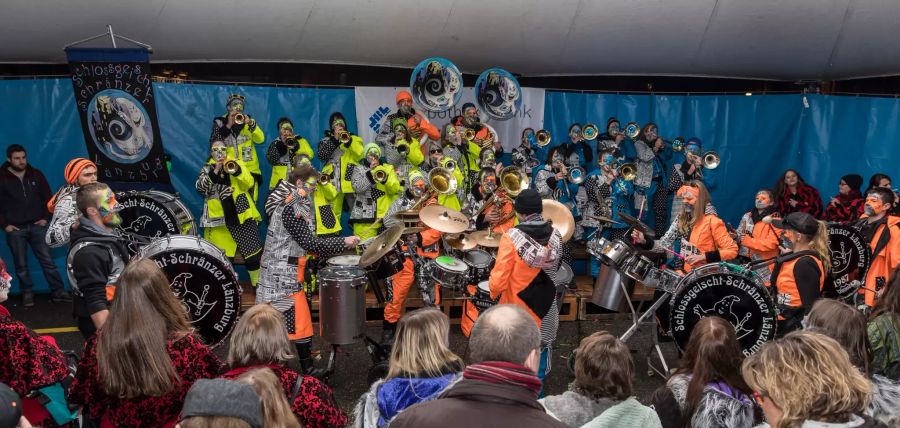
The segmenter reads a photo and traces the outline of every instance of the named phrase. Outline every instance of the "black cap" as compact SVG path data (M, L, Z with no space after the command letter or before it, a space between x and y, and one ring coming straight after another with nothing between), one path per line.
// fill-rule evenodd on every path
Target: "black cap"
M16 427L22 415L22 403L19 395L8 386L6 384L0 383L0 427Z
M221 416L238 418L246 422L253 428L262 428L263 424L260 398L250 386L226 379L199 379L192 386L186 395L181 415L182 419L195 416Z
M537 214L542 213L542 201L540 196L536 190L532 189L524 189L516 198L514 204L515 211L523 215Z
M772 224L778 228L788 230L794 230L805 235L814 235L817 233L819 225L817 220L810 214L802 212L789 213L784 219L773 219Z

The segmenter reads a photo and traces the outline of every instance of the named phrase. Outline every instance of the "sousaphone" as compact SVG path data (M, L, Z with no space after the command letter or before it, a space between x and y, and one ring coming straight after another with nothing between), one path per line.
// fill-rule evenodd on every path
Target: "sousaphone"
M483 71L476 81L475 88L475 97L480 109L490 117L497 120L506 120L512 118L521 110L522 104L521 88L516 78L506 70L497 67Z

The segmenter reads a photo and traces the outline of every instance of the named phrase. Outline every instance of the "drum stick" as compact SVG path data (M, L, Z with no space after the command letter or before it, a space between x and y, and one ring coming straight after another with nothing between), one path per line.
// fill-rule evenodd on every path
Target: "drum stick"
M664 248L664 250L677 257L683 260L686 260L686 258L680 254L671 250L667 248Z

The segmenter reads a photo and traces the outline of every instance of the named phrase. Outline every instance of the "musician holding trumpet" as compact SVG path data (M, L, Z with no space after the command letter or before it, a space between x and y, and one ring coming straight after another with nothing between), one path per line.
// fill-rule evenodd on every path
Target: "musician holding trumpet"
M620 213L632 214L631 196L633 192L633 187L631 181L634 168L633 164L625 163L616 157L617 152L609 151L601 151L599 157L598 168L593 169L588 175L583 186L586 196L586 201L581 211L583 215L582 225L585 239L594 239L601 237L611 240L624 240L628 225L621 221ZM596 279L599 274L600 266L597 257L591 256L589 264L591 277ZM595 216L602 216L614 221L616 223L608 223Z
M262 144L265 140L264 133L252 117L244 113L245 103L245 97L239 94L230 94L226 100L227 114L214 119L209 142L220 141L224 143L226 147L232 151L231 155L233 159L241 161L254 179L255 185L250 193L254 200L257 196L258 187L262 182L262 177L254 144Z
M293 168L294 160L297 155L303 154L310 158L313 156L313 151L308 141L301 136L295 134L293 122L288 117L283 117L278 120L279 137L270 143L266 155L266 159L272 166L272 173L269 185L270 191L276 187L279 181L285 180Z
M252 284L255 288L258 283L262 242L259 235L258 222L262 219L251 192L256 184L251 171L242 160L232 157L232 152L223 141L215 141L211 143L209 161L202 167L195 185L196 189L205 199L200 225L204 230L204 238L219 248L232 260L239 251L242 256Z
M374 237L381 231L381 222L377 220L383 218L391 204L400 194L402 187L392 165L381 163L381 150L376 143L368 143L365 147L365 159L367 166L358 164L353 170L351 179L355 193L355 196L349 222L353 228L354 234L363 240Z
M326 227L333 230L335 226L331 225L330 220L335 220L338 232L340 228L340 220L343 208L343 203L345 195L354 193L347 171L360 162L363 157L364 142L361 138L349 132L346 119L341 112L333 112L329 118L329 127L320 141L317 155L323 163L322 173L332 179L333 188L336 192L333 198L327 198L333 213L331 219L326 218L324 213L317 217L327 219Z
M684 160L673 165L668 184L667 191L675 195L673 198L671 212L674 215L681 212L682 203L681 199L676 193L686 181L702 181L710 192L715 188L715 177L714 170L709 168L705 168L703 161L704 154L701 140L696 137L691 137L683 147Z
M391 126L392 131L387 142L382 145L384 156L388 164L393 165L398 176L406 178L410 172L418 169L425 159L419 140L410 135L406 119L398 118L393 119Z

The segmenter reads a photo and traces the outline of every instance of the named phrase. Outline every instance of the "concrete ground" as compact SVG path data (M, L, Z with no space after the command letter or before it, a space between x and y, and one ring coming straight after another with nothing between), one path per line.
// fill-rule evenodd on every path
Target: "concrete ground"
M577 347L580 339L596 331L605 330L617 335L624 333L631 325L630 321L587 320L562 322L554 349L551 371L545 380L545 392L549 395L558 394L566 390L568 384L572 379L566 368L566 358L573 349ZM39 295L34 308L22 308L18 296L13 296L5 305L12 313L14 317L39 332L52 335L62 348L80 351L84 345L79 332L46 332L42 329L58 329L64 327L74 327L70 304L50 304L48 297ZM333 389L338 403L345 411L350 412L361 394L368 390L367 375L372 362L362 343L339 348L334 372L326 381ZM657 375L651 377L647 375L646 353L652 344L653 327L647 326L627 341L635 360L636 370L634 394L644 402L653 390L663 384L662 378ZM450 349L462 356L466 356L467 340L456 326L451 326ZM673 343L663 343L662 348L671 368L676 363L676 352ZM366 326L366 333L376 340L380 338L381 332L380 323L371 323ZM324 365L329 349L317 337L314 347L322 351L320 364ZM216 348L216 353L224 357L227 344Z

